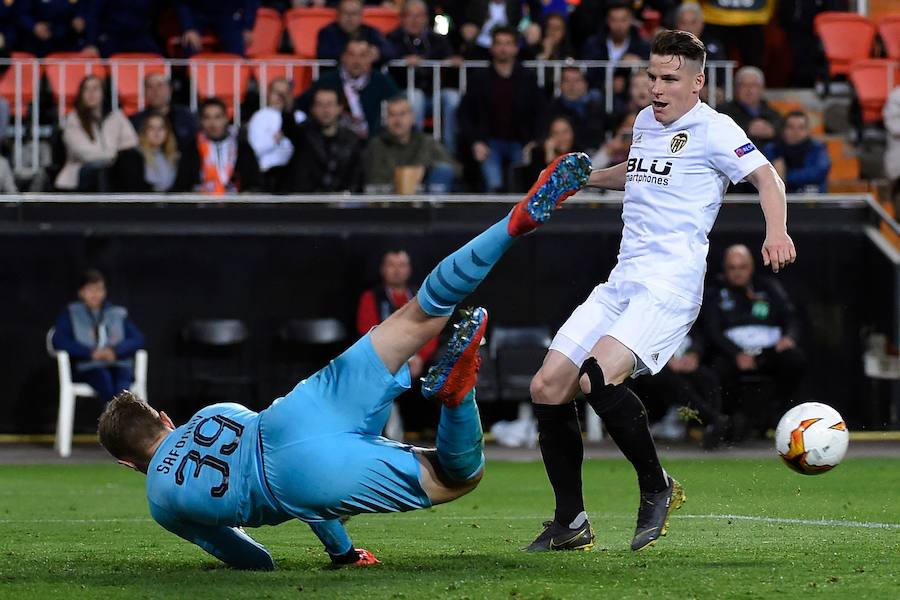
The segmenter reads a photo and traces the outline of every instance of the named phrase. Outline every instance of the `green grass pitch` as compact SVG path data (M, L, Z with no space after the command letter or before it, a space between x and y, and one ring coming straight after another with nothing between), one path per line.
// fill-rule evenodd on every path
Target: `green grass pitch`
M900 598L900 459L849 459L834 471L814 478L794 474L773 458L768 460L721 459L666 461L667 468L685 485L688 501L672 521L669 535L648 551L633 553L629 549L637 502L635 476L625 461L588 461L585 466L586 495L598 545L589 553L526 554L518 549L539 532L542 519L551 515L551 496L541 463L491 463L478 490L454 503L415 513L353 517L348 526L356 544L372 550L385 564L367 569L329 570L327 558L306 526L296 522L249 532L272 551L279 568L271 573L238 572L225 568L197 548L165 532L149 519L143 492L143 477L113 465L0 466L0 598L70 599L213 598L346 598L369 600L380 598L432 599L445 598L793 598L798 596L864 599Z

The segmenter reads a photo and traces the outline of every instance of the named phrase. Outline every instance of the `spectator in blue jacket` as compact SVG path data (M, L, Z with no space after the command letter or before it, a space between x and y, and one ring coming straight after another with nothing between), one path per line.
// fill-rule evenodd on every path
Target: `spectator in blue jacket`
M386 58L386 47L384 38L380 32L372 27L362 23L363 4L358 0L341 0L337 9L337 20L319 30L317 41L317 58L322 59L339 59L343 53L347 43L351 40L362 40L368 42L372 56L372 62L377 64Z
M22 0L18 13L19 28L23 34L23 48L39 56L54 52L77 51L83 49L87 24L88 0Z
M809 134L809 123L807 115L800 111L793 111L786 116L781 138L767 145L763 151L784 181L787 193L818 192L823 193L827 191L827 177L832 165L825 145L811 138Z
M210 31L217 36L223 51L243 56L247 47L251 46L253 39L253 32L259 0L218 0L214 2L206 0L176 0L176 8L183 31L182 44L187 55L199 52L202 48L201 34Z
M133 52L161 54L161 50L153 36L158 20L160 9L159 0L92 0L88 13L86 35L87 48L92 49L104 57L123 52Z
M133 380L133 355L144 346L144 336L131 320L126 309L107 302L105 279L102 273L95 269L89 269L83 275L78 291L79 301L70 303L58 316L52 341L54 349L67 351L73 361L72 377L74 381L89 383L102 401L107 402L117 393L130 387Z

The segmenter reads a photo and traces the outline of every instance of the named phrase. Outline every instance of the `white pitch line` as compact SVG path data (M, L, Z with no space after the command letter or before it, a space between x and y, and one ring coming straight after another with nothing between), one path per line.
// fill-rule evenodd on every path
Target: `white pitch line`
M900 530L900 523L889 523L825 519L815 520L806 519L784 518L726 514L716 515L705 515L681 514L674 517L680 519L737 520L771 523L807 525L838 527L850 527L880 529L896 529Z
M900 530L900 523L890 523L828 519L819 520L724 514L679 514L672 517L676 519L727 520L735 520L779 524L786 524L837 527ZM439 515L435 516L417 515L406 513L403 518L427 520L457 521L467 524L482 521L519 521L523 520L540 521L547 515L527 515L504 516L495 515L473 516L463 516ZM96 519L0 519L0 524L27 523L61 523L80 524L103 523L133 523L154 522L149 518L100 518ZM599 519L632 520L635 516L622 514L605 514Z

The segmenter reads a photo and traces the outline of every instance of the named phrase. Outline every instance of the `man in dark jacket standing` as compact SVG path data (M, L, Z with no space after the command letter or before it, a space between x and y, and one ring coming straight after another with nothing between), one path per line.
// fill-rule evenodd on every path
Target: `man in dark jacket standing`
M291 113L285 113L282 120L282 132L294 145L294 152L288 167L288 173L292 173L292 179L283 191L305 193L320 192L361 191L362 178L361 141L351 130L339 124L344 102L340 89L319 87L313 91L309 119L298 125Z
M346 103L343 124L354 132L362 141L379 134L382 128L382 102L399 94L400 90L391 78L373 67L371 45L363 40L351 40L345 47L341 56L339 69L322 74L320 78L312 84L308 90L297 99L295 108L308 113L315 92L321 88L340 89Z
M603 60L615 63L632 60L648 60L650 55L650 45L641 37L638 29L634 22L634 14L631 1L617 0L608 5L604 29L586 41L582 50L582 58L586 60ZM628 70L618 70L613 80L613 94L627 94ZM604 69L592 69L588 76L593 88L603 89L605 80Z
M144 346L144 336L128 316L128 311L123 307L114 305L106 301L106 288L104 276L97 269L89 269L84 273L78 289L79 301L70 303L60 314L56 323L52 342L54 349L67 351L74 362L72 375L74 381L87 383L95 390L102 401L107 403L117 393L130 387L133 379L133 355Z
M742 374L771 376L775 384L775 396L769 401L761 392L754 395L748 412L759 416L763 427L772 427L789 404L796 400L794 395L800 383L806 362L804 354L797 346L799 323L795 309L781 285L772 279L754 276L754 262L749 249L743 245L733 245L726 250L723 261L723 275L720 281L708 289L701 314L705 335L714 356L713 363L723 387L725 404L733 407Z
M546 102L533 73L525 70L517 61L518 48L516 30L508 27L499 27L493 30L491 50L491 67L472 73L467 91L460 104L458 116L461 140L470 147L474 159L480 164L487 192L496 193L504 188L503 173L511 163L521 162L523 145L537 137L546 112Z

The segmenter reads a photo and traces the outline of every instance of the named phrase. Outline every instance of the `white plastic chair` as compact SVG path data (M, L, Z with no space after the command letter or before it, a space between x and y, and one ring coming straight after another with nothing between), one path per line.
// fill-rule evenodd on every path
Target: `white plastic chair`
M71 363L68 352L54 348L51 342L56 328L51 328L48 332L46 338L46 346L48 354L57 361L59 380L59 407L54 447L62 458L70 457L71 452L76 397L88 398L97 397L97 393L88 383L72 382ZM136 352L134 366L134 382L129 389L143 400L147 401L147 384L148 352L142 349Z

